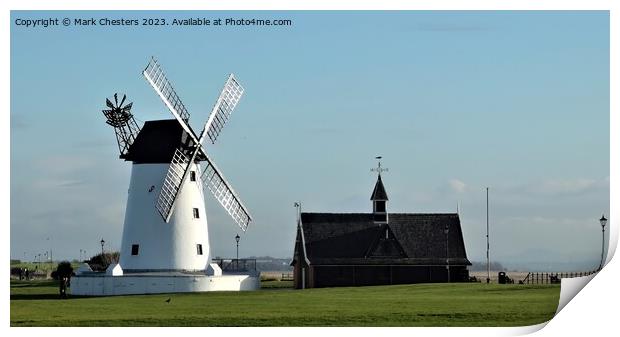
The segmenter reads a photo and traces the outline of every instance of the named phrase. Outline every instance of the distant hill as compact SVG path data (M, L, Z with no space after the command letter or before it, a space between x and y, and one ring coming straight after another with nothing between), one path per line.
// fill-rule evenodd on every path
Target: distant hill
M472 265L468 268L471 271L486 271L487 269L487 263L485 262L471 261ZM504 267L501 263L497 262L491 262L490 265L490 270L495 271L505 271Z
M276 258L268 256L253 256L248 258L257 259L257 271L292 271L293 268L290 265L292 258Z

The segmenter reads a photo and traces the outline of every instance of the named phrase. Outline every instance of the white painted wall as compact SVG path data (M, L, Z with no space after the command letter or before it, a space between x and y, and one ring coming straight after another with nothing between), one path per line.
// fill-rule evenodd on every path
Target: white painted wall
M192 170L196 170L196 181L190 181L189 177L182 189L169 223L165 222L154 206L157 199L168 169L169 164L133 164L131 175L124 223L120 256L120 264L125 271L138 269L143 270L205 270L210 262L210 249L206 213L202 187L198 165L192 163ZM135 256L131 255L132 244L139 244L139 254ZM197 255L197 244L202 244L203 255ZM193 208L199 208L199 218L195 219L193 215ZM153 190L149 193L150 186L154 186Z
M218 291L243 291L256 290L260 289L260 276L240 275L207 276L205 275L161 276L132 275L128 276L78 276L72 277L70 290L72 295L93 296L101 296L143 294L168 293L189 292Z

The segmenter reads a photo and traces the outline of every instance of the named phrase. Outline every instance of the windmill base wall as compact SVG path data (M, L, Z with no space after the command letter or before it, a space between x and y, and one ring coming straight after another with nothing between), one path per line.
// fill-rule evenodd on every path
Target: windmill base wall
M146 294L171 293L201 292L212 291L248 291L260 289L260 275L238 274L216 276L198 275L126 275L119 276L101 275L77 275L71 278L71 285L70 290L72 295L91 296L104 296Z

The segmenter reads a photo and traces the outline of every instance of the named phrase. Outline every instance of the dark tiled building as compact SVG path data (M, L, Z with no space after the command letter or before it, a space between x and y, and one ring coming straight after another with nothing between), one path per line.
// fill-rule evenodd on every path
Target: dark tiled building
M469 278L467 266L472 265L467 258L458 214L387 213L387 205L388 197L379 174L371 199L373 203L373 213L301 213L298 227L293 260L295 287L300 288L418 283L447 282L449 277L451 282L465 281Z

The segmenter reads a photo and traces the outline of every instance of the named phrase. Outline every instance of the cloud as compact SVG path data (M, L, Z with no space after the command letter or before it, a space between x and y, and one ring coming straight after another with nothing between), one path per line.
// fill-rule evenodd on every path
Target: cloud
M584 196L594 192L598 193L602 191L609 190L609 177L599 179L585 178L572 178L548 179L517 185L511 185L498 186L498 189L515 196L524 196L531 197L535 196L542 197L567 197Z
M99 139L92 139L90 140L82 141L76 144L77 147L82 148L90 149L95 148L100 148L109 147L111 143L107 140Z
M565 229L570 228L576 228L589 225L592 219L557 217L544 216L538 215L533 215L529 216L508 216L501 218L498 222L503 225L510 227L514 226L519 227L530 226L533 228L539 228L552 226L553 227L557 227Z
M398 197L403 198L416 205L424 206L427 209L442 209L449 206L451 210L455 201L462 201L471 198L474 191L468 184L461 180L456 178L452 178L438 184L437 187L427 191L417 190Z
M533 188L533 191L538 193L552 195L580 195L591 191L609 184L608 180L605 184L604 180L598 181L594 179L565 179L563 180L547 180L542 182Z
M43 167L48 174L55 175L60 175L73 174L73 173L90 169L95 166L94 159L85 156L73 155L54 155L46 157L37 160L36 165L38 167Z
M462 193L466 191L467 187L467 185L463 182L457 179L452 179L449 181L449 185L453 192Z
M76 187L81 186L85 184L85 181L81 180L65 180L63 181L57 181L56 184L59 187Z

